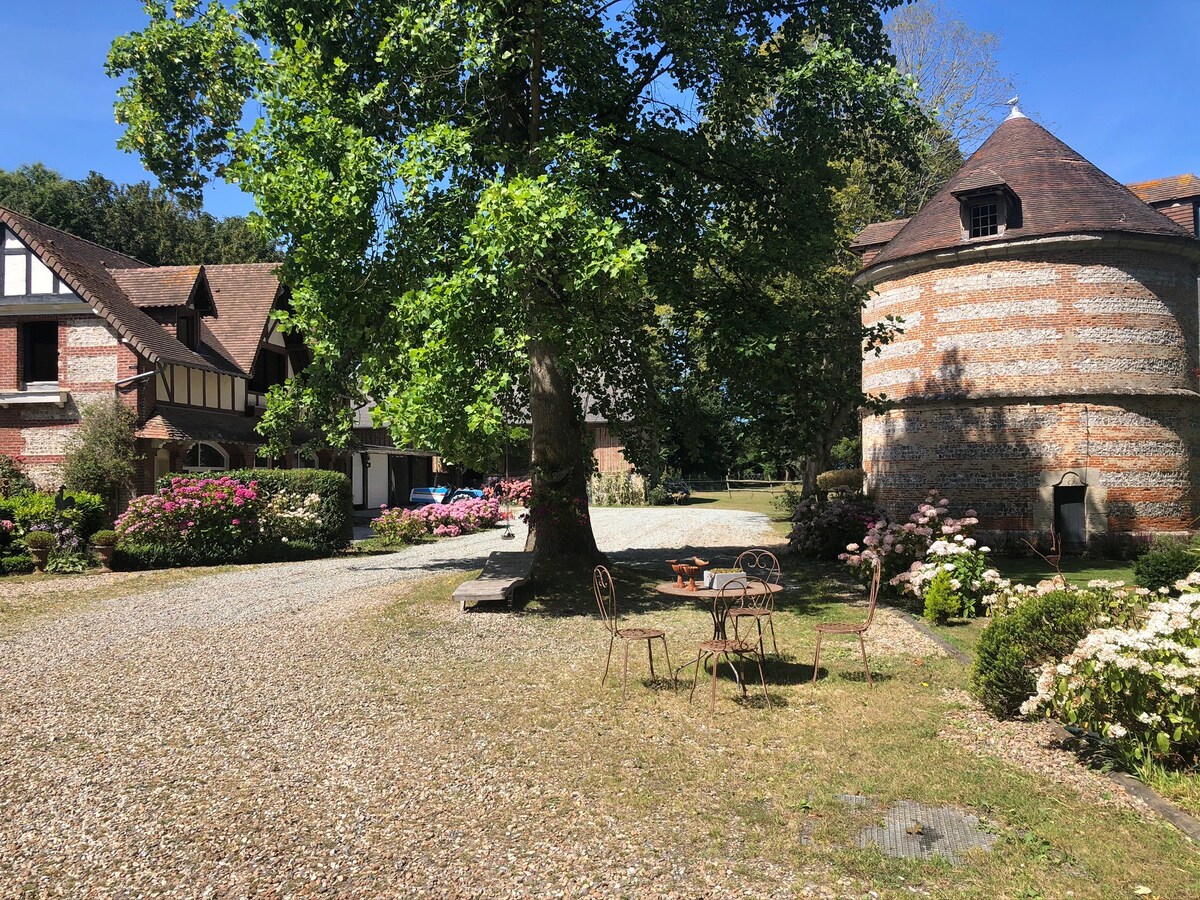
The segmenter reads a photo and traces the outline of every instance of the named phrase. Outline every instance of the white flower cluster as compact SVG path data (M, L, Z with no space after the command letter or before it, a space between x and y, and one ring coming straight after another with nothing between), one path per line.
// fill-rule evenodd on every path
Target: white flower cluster
M1062 662L1045 666L1037 680L1037 692L1021 706L1022 714L1029 715L1044 711L1063 716L1117 742L1126 737L1161 754L1195 751L1200 745L1200 592L1189 592L1177 598L1150 603L1146 615L1132 628L1102 628L1090 632Z

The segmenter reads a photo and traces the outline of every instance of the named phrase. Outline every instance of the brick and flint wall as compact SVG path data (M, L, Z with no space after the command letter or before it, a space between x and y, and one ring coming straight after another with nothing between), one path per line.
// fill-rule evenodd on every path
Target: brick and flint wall
M904 319L904 334L863 363L863 390L896 401L890 412L865 417L862 424L864 466L870 491L891 513L904 515L934 486L960 505L975 507L986 531L1045 534L1053 525L1053 487L1073 472L1087 485L1088 532L1183 531L1200 513L1200 476L1192 468L1200 453L1200 396L1197 392L1197 267L1194 253L1142 241L1084 238L1047 242L1039 248L992 250L986 258L913 266L877 276L876 290L863 316L868 325L892 314Z

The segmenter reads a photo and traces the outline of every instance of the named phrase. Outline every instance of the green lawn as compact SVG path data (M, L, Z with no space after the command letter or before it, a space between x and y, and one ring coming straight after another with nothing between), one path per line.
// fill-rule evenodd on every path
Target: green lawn
M734 509L763 514L771 518L773 530L783 539L791 532L791 524L784 513L773 502L774 498L782 492L778 490L759 490L737 489L730 492L696 492L692 494L686 505L707 509Z
M1061 571L1068 582L1078 586L1085 586L1089 580L1099 579L1122 581L1132 586L1134 582L1132 563L1128 561L1095 559L1075 557L1065 557L1061 563ZM1055 576L1056 571L1043 560L1035 557L1015 559L991 559L992 564L1006 577L1020 583L1033 584Z
M474 746L488 748L480 766L500 760L520 770L533 795L583 797L605 834L637 835L651 858L710 868L720 885L736 882L738 895L759 896L781 889L785 877L826 885L842 896L966 898L1118 898L1143 893L1172 898L1200 898L1200 856L1177 831L1161 822L1089 800L1055 778L972 750L951 734L967 672L954 660L875 650L871 663L879 678L873 689L863 682L855 644L823 647L820 681L811 685L814 625L825 620L854 621L863 607L846 605L862 593L831 566L812 566L799 576L790 560L791 586L779 603L776 625L783 656L766 664L771 709L753 692L742 702L727 671L720 672L716 718L710 725L705 680L694 704L662 678L649 681L644 648L634 648L628 701L621 701L619 645L615 679L599 687L607 641L584 581L530 601L518 616L442 615L458 577L398 596L379 625L382 639L405 665L379 671L382 689L399 696L434 734L470 734ZM955 806L979 816L998 839L991 853L973 853L954 866L943 859L903 860L858 845L859 832L876 824L890 805L903 799ZM657 570L622 568L617 573L626 616L622 626L665 628L675 665L682 663L712 627L701 604L654 595ZM848 806L837 798L850 793L871 798L866 806ZM454 686L430 703L429 683ZM546 809L550 821L574 807ZM875 631L900 628L885 618Z

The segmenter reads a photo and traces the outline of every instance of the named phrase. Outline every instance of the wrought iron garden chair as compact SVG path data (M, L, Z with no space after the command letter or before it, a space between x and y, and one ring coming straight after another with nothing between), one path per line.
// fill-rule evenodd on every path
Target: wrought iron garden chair
M744 662L746 657L754 658L758 666L763 692L769 709L771 703L766 687L761 654L752 642L743 639L727 637L727 625L731 608L743 607L746 601L747 584L741 580L731 582L720 589L713 601L712 614L714 638L700 643L692 686L689 696L689 704L692 701L698 680L699 671L707 659L712 661L712 675L710 701L710 720L715 713L717 674L720 658L724 657L734 671L742 690L743 696L747 695L745 679ZM733 665L733 657L737 657L738 667Z
M655 678L652 646L655 640L662 640L668 672L672 672L664 630L649 628L620 628L618 619L617 594L610 572L603 566L596 566L593 575L593 586L601 618L610 636L607 658L601 685L605 685L610 666L613 648L616 641L621 640L624 645L624 658L622 692L623 700L627 695L627 687L630 644L646 640L651 678Z
M881 577L881 565L876 561L871 581L866 620L860 623L819 623L816 627L817 632L814 665L813 684L817 681L819 670L819 661L822 638L826 635L854 635L858 639L868 683L873 687L873 680L866 653L864 636L871 625L876 609Z
M759 580L764 583L763 593L759 596L746 596L746 604L730 610L730 616L734 621L735 638L738 634L738 619L752 617L757 625L759 636L759 654L765 655L763 644L762 621L767 620L771 634L774 654L779 655L773 622L774 594L765 588L766 584L779 584L781 576L781 569L777 558L772 552L761 549L749 549L740 554L734 565L749 576L749 584Z

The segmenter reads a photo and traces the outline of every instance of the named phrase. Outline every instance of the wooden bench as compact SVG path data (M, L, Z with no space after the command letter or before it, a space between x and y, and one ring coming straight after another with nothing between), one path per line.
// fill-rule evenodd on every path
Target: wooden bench
M468 605L486 601L505 600L511 610L515 588L530 582L534 553L510 551L493 551L489 556L479 577L461 585L454 591L453 598L460 602L461 610L466 611Z

